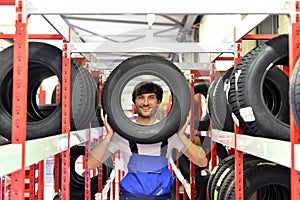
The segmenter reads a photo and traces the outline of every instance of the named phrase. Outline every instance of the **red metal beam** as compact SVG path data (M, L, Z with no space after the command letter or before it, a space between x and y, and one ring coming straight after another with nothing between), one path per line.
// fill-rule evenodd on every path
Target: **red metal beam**
M242 39L243 40L269 40L275 37L277 37L281 34L249 34L245 35Z
M28 39L43 39L52 40L52 39L54 40L63 39L63 37L61 35L57 34L29 34L28 37ZM0 39L13 39L15 38L15 34L6 34L0 33Z
M0 0L0 5L15 5L15 0Z
M234 57L218 57L214 60L217 61L233 61L234 59Z

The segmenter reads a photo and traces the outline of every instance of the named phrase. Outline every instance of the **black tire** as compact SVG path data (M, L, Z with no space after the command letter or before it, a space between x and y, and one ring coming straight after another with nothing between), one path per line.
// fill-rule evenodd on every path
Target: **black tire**
M105 112L108 113L108 120L113 129L123 137L131 141L138 143L147 144L156 143L168 138L177 132L183 125L186 121L190 108L191 95L189 86L186 79L178 68L171 62L161 57L152 55L143 55L141 56L135 56L124 61L114 69L106 81L104 85L102 96L102 105ZM148 126L140 126L130 120L125 114L121 106L120 99L124 88L129 81L136 77L137 77L142 75L151 75L160 79L166 83L172 94L172 106L167 116L158 123Z
M62 51L56 47L45 43L35 42L29 42L28 63L28 77L30 78L28 81L28 113L26 128L27 133L26 138L29 140L53 135L61 133L61 122L62 106L60 101L56 108L49 116L43 116L36 102L36 92L42 81L51 76L57 76L61 83L62 77ZM0 52L1 67L0 72L0 89L1 93L0 104L0 118L1 122L0 131L6 138L11 139L12 101L12 97L11 92L12 88L13 50L13 46L11 46ZM81 67L77 62L72 59L71 62L71 97L72 103L76 102L76 104L81 109L71 110L71 123L75 121L75 120L80 121L91 119L90 117L93 113L86 105L92 101L86 99L92 99L96 97L89 95L89 85L83 85L87 82L79 72ZM73 123L70 127L74 127Z
M56 109L57 105L55 104L42 104L38 106L38 108L40 112L44 118L48 116Z
M198 200L207 200L208 197L207 192L207 185L210 175L209 173L205 175L196 174L195 177L196 193L196 195L195 199Z
M290 131L289 130L289 113L288 84L288 77L275 65L283 65L288 66L288 39L287 35L282 35L271 40L251 51L245 56L237 66L234 73L232 73L230 85L229 97L229 101L232 105L233 111L238 120L237 123L240 127L242 129L249 134L276 139L289 140ZM241 115L241 113L246 113L245 115Z
M211 119L213 122L215 128L220 130L229 131L234 131L234 125L229 108L227 100L227 96L225 88L226 85L230 86L229 85L229 79L232 73L233 69L233 67L231 67L218 77L216 78L216 82L214 86L214 87L210 93L210 102L209 100L210 113L215 113L211 115Z
M217 154L219 159L219 160L223 160L225 158L229 156L229 154L226 148L226 146L220 143L216 143Z
M290 190L290 169L273 163L269 164L265 164L247 168L244 172L244 200L248 200L252 197L255 192L264 187L269 186L276 186L281 194L275 194L284 197L279 199L290 199L290 192L285 192ZM226 194L225 199L228 200L235 200L235 184L234 180L229 187Z
M95 117L94 115L91 122L91 126L92 128L97 127L103 127L104 125L100 115L101 108L102 107L98 105L97 109L96 107L96 112Z
M220 200L225 199L225 196L227 192L228 187L234 180L235 182L235 175L234 164L233 162L233 166L229 167L232 169L224 176L223 175L223 180L218 179L218 184L216 188L215 187L214 199L218 199ZM261 164L266 161L262 159L257 157L251 156L246 158L243 161L243 168L244 170L250 167L254 167L259 164Z
M214 89L215 91L215 87L217 83L219 78L221 77L219 76L215 78L210 85L209 89L208 90L206 101L206 104L207 110L210 120L212 127L213 128L214 128L219 125L216 125L217 120L215 120L216 118L212 102L213 94Z
M290 92L289 94L291 107L295 123L299 131L300 129L300 96L300 80L299 75L300 77L300 59L298 59L296 63L292 74L290 88Z
M11 141L1 135L0 136L0 147L2 145L9 144Z
M88 128L89 122L91 122L93 116L96 116L96 110L98 106L98 92L95 80L94 79L91 75L88 70L80 66L78 74L75 81L73 81L72 97L71 106L72 116L71 120L74 127L73 129L76 130Z
M224 171L225 170L221 169L224 165L228 166L234 162L234 155L231 155L225 158L221 161L220 160L219 164L214 167L212 171L208 180L207 187L208 192L208 196L210 200L213 199L213 194L215 186L215 184L216 184L214 180L218 178L219 176L218 174L216 178L216 174L220 173L220 171Z
M230 172L234 171L235 165L235 159L234 155L231 159L227 160L227 162L219 164L219 167L215 173L212 181L211 182L210 190L209 191L210 199L217 199L218 193L218 192L223 181ZM244 162L248 162L252 160L256 160L257 158L252 156L248 154L245 154L244 157Z
M45 77L47 77L51 76L52 73L51 72L46 70L47 69L37 68L38 69L31 68L29 72L28 70L28 92L27 111L27 121L37 121L45 118L46 116L40 111L39 107L36 102L37 102L36 96L38 89L40 86L43 80L41 80ZM41 77L40 73L44 75ZM9 102L12 103L12 102L13 101Z
M30 71L35 70L40 67L43 67L49 69L47 71L52 73L52 75L57 74L61 78L61 52L59 49L53 48L53 46L41 43L29 43L29 51L28 58L29 62L28 67L28 73L30 78ZM11 79L12 75L13 59L13 46L12 46L0 52L1 67L0 72L1 76L0 77L1 88L0 117L2 124L0 128L0 132L8 138L11 139L11 107L7 107L4 103L7 100L3 100L4 96L3 92L7 89L12 89L12 81L7 81ZM33 139L41 137L53 135L53 130L56 134L61 131L61 126L56 120L62 117L58 111L56 111L60 109L58 107L47 119L43 119L39 121L35 121L27 122L27 139ZM28 96L28 102L32 102L29 94ZM10 95L10 102L12 102L12 98ZM31 90L27 92L31 95ZM33 88L33 86L27 88ZM42 78L44 78L42 74Z
M198 131L207 131L209 129L210 123L210 119L208 113L206 113L198 122L198 126L196 127ZM209 83L203 82L202 82L194 85L194 93L196 94L200 94L204 96L206 99L208 90L209 86Z
M84 192L85 180L83 175L77 173L75 169L76 161L80 156L84 156L85 154L85 146L81 146L75 145L77 146L72 146L70 150L70 188L75 191L77 190L82 191L82 192L84 196ZM113 165L113 161L111 157L110 157L103 163L102 168L102 184L104 185L110 174L112 170ZM98 189L98 175L96 176L91 177L91 195L93 196L97 193Z

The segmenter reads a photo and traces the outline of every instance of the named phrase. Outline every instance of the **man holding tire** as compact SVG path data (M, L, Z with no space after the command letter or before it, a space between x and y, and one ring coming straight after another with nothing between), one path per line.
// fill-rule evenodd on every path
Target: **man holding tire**
M120 200L127 199L133 200L144 199L166 200L171 199L171 190L173 182L173 178L168 167L168 159L171 155L172 148L175 148L184 153L192 162L201 167L205 167L207 164L206 154L201 146L195 145L189 140L185 134L185 130L190 120L190 116L187 117L187 121L177 133L166 139L158 143L150 144L141 144L127 140L114 131L108 122L108 117L101 108L101 117L107 132L105 139L91 151L88 160L88 168L93 169L101 165L111 154L121 150L122 156L127 173L120 183ZM142 126L147 126L160 122L156 118L156 113L159 106L162 101L163 91L160 86L152 82L141 82L135 86L132 96L132 100L135 105L138 116L135 122Z

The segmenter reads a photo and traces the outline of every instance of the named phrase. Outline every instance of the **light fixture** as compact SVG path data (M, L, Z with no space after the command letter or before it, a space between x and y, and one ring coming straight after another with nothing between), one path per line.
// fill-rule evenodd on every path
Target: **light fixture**
M148 27L151 28L155 21L155 14L147 14L147 17Z

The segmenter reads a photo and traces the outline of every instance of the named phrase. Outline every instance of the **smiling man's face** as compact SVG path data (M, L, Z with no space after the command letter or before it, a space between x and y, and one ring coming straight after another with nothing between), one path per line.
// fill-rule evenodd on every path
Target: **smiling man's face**
M160 102L157 98L155 93L147 93L139 95L138 95L135 100L135 104L137 113L138 113L139 117L146 118L150 118L154 116L159 106Z

